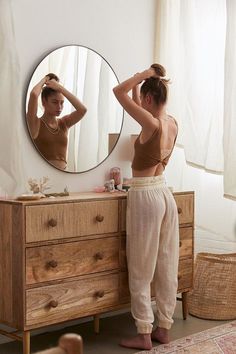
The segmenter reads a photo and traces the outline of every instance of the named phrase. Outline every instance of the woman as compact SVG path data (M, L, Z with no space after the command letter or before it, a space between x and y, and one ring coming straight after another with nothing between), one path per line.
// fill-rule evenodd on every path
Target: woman
M113 90L116 97L128 114L136 120L142 127L141 132L134 145L135 151L132 167L133 178L128 195L127 218L127 255L131 301L131 311L136 323L138 335L132 338L122 340L121 345L125 347L148 350L152 348L152 339L165 344L169 342L169 330L173 322L172 318L176 304L179 236L177 207L172 194L166 185L163 173L173 150L178 130L176 120L166 113L166 108L169 80L165 79L165 70L160 64L154 64L148 69L135 75L117 86ZM157 310L157 327L153 331L153 324L154 318L151 304L150 285L153 281ZM127 95L132 89L132 99ZM143 82L141 89L139 94L139 84Z
M80 121L87 111L85 106L79 101L79 99L61 85L58 78L55 74L50 73L43 78L32 90L30 94L28 105L27 119L30 132L35 144L40 152L51 164L60 169L65 170L67 165L67 161L68 129L72 126ZM59 119L57 118L62 112L64 101L64 97L68 99L75 109L75 111ZM37 117L38 104L38 99L41 92L42 104L44 108L44 112L41 118Z

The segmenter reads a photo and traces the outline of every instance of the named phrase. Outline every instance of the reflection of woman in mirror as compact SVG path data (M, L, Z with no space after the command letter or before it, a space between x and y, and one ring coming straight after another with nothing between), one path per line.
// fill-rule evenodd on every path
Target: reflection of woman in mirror
M76 97L59 83L58 77L54 74L50 73L43 78L31 91L28 104L27 119L31 135L35 144L43 156L52 164L56 167L63 170L67 167L67 163L66 159L68 139L68 129L80 121L86 112L86 108L77 97ZM75 111L61 118L57 118L63 110L64 98L66 98L72 105L75 109ZM42 117L37 117L38 104L38 100L40 93L44 110Z
M173 322L172 317L175 309L177 288L179 241L178 213L174 198L165 181L163 173L171 155L175 144L178 129L175 119L166 113L166 108L168 92L168 81L165 77L165 70L160 64L153 64L150 68L131 77L114 88L114 92L118 100L126 111L141 125L141 132L135 143L135 152L132 164L132 172L133 176L128 194L127 215L127 254L129 278L129 284L131 296L131 309L137 328L138 335L132 338L122 340L121 345L129 347L147 350L151 349L153 340L163 343L169 343L169 330ZM151 297L150 290L151 282L153 282L153 288L156 300L157 327L153 330L154 317L151 305ZM128 93L132 90L133 94L132 99ZM142 83L140 92L138 86Z

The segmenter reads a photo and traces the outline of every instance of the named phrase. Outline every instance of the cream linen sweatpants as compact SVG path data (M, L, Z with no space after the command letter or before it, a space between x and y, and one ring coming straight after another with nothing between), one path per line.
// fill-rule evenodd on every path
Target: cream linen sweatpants
M132 179L131 187L128 193L127 208L127 257L129 277L129 285L131 297L131 311L136 323L138 333L151 333L153 325L154 317L151 305L151 296L150 285L153 280L156 301L158 326L164 328L169 329L173 322L172 317L175 309L178 281L179 235L178 216L177 207L173 195L167 186L163 175L152 177L136 177Z

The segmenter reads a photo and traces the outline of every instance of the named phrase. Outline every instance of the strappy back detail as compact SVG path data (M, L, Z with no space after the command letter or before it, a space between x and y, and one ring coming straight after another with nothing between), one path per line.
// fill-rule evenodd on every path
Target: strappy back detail
M157 165L161 164L165 168L172 153L174 148L178 132L178 130L171 149L161 149L161 138L163 130L162 123L159 119L159 127L154 131L152 135L146 142L142 143L140 141L140 133L134 144L135 153L134 158L132 164L132 168L135 170L144 170ZM167 154L164 158L163 154L164 150ZM177 121L173 118L178 129Z
M172 153L175 145L178 133L178 125L176 120L172 117L172 119L173 119L175 123L177 128L177 132L175 137L173 145L171 149L161 149L161 145L160 148L160 157L162 153L164 151L169 151L169 154L165 157L160 159L160 162L163 166L165 168ZM160 126L162 125L159 119L160 125ZM161 136L160 138L160 143L161 141Z

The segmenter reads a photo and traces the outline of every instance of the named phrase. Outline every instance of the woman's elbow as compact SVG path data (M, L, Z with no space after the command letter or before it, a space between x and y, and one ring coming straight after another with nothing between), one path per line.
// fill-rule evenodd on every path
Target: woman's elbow
M118 84L117 87L116 85L113 89L113 92L116 97L119 97L120 93L120 88Z
M84 117L84 116L87 112L87 107L83 106L82 110L81 111L81 116Z

